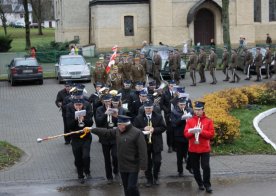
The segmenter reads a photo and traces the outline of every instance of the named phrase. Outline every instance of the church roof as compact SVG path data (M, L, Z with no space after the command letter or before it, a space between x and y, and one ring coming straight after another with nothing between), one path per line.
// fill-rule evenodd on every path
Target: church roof
M89 4L90 6L99 5L108 5L123 4L136 4L145 3L149 3L149 0L92 0L92 2L91 0Z

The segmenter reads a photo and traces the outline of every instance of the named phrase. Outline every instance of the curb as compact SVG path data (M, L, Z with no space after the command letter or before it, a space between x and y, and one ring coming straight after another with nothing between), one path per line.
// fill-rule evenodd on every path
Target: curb
M253 125L256 130L258 133L265 141L266 142L271 145L272 145L272 146L276 151L276 144L271 141L263 132L260 128L259 126L259 122L266 117L271 115L275 113L276 113L276 108L271 108L273 109L270 109L257 115L254 119L253 121Z

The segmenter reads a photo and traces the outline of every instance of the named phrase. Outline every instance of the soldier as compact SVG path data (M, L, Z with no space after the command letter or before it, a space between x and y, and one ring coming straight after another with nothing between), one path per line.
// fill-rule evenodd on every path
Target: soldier
M118 66L114 65L113 64L111 72L109 74L107 79L107 83L111 88L111 90L118 90L122 88L123 86L123 81L124 79L122 73L119 73L118 68Z
M192 49L191 54L189 58L188 67L190 70L190 77L192 78L192 82L194 82L189 86L196 86L196 74L197 60L198 62L197 55L195 54L195 50L193 49Z
M112 167L113 165L113 172L115 176L115 178L118 178L118 169L117 154L117 150L116 143L115 139L107 139L103 137L99 137L99 140L102 145L102 149L104 157L106 177L109 183L113 182ZM103 95L103 99L104 105L97 108L95 119L97 126L97 127L106 128L113 128L114 126L113 119L115 116L115 114L111 115L107 115L106 111L110 108L111 108L111 104L112 96L109 94Z
M198 59L199 67L199 71L200 79L199 83L203 83L206 82L205 73L204 69L205 71L206 60L206 54L203 47L200 48L200 53Z
M174 59L175 73L174 77L175 77L176 84L179 84L180 82L180 73L181 61L181 57L179 51L178 53L178 49L174 49Z
M123 62L121 56L120 58L120 54L117 54L115 58L115 62L114 65L118 67L118 73L122 74L123 76Z
M212 76L212 80L214 80L209 84L216 84L217 82L215 74L216 70L217 60L217 56L215 52L215 48L211 48L211 51L209 57L208 67L207 67L210 71L210 75Z
M72 86L72 82L71 81L67 81L66 80L64 89L60 90L57 95L55 103L58 108L62 111L62 115L64 128L64 133L68 133L68 128L66 126L66 103L65 101L66 97L70 97L70 91ZM66 145L70 144L71 139L69 135L68 137L64 137L65 143Z
M145 54L144 53L140 53L140 63L144 68L145 73L147 74L147 61L145 57Z
M236 71L238 63L238 59L236 49L232 49L232 52L230 62L230 66L232 78L230 82L231 83L235 83L235 78L237 78L237 84L240 80L240 78L237 74Z
M145 84L146 79L145 76L146 76L145 71L143 67L140 63L140 59L138 58L134 58L134 62L135 62L134 66L132 66L131 71L131 79L133 83L135 83L139 81L141 81Z
M246 48L244 48L245 54L245 73L247 74L247 78L246 76L245 80L250 80L251 77L250 72L250 68L253 62L253 56L251 52Z
M229 60L229 54L227 50L227 47L224 47L224 50L222 58L222 63L221 63L223 66L223 72L226 76L226 78L222 81L229 81L230 77L229 79L228 69L229 71L229 62L228 64Z
M135 58L139 58L141 53L141 49L139 48L138 47L135 51Z
M174 93L173 89L176 84L177 83L173 80L172 79L169 83L168 87L164 92L162 95L160 102L160 106L163 111L164 111L164 115L166 123L167 129L166 131L167 137L168 153L172 153L173 149L173 132L171 126L170 118L171 110L171 101L174 97Z
M156 82L156 83L158 87L161 83L160 78L160 71L162 63L162 60L160 55L159 55L157 50L154 50L153 62L152 66L153 74L153 78Z
M185 127L186 123L186 119L192 117L192 112L191 108L186 107L186 102L187 102L185 97L180 97L182 98L178 98L176 107L174 107L171 113L171 121L172 127L174 131L174 136L175 146L177 158L177 168L179 177L183 177L183 158L187 163L188 147L188 141L183 135L183 131Z
M265 61L266 73L266 77L263 79L267 79L272 77L272 73L270 69L271 63L271 55L272 55L269 47L266 47L266 51L264 59Z
M89 179L91 178L90 171L90 150L92 138L91 134L87 134L79 133L80 134L75 134L71 135L71 140L72 149L75 160L75 165L77 169L78 177L79 180L83 185L85 176L88 180ZM93 115L92 108L90 104L91 103L86 102L82 99L78 98L74 98L72 103L68 104L66 107L66 121L69 132L76 131L82 129L84 125L85 126L91 127L93 124L93 119L92 121ZM84 116L80 116L76 118L76 112L81 110L85 110L86 111L86 115Z
M131 70L133 63L133 61L129 59L130 57L128 56L123 59L124 60L123 63L123 77L127 80L131 80Z
M163 143L162 134L166 129L166 128L162 115L157 113L153 111L153 104L151 101L147 101L144 105L144 110L143 114L137 116L134 121L134 126L141 130L142 131L146 131L150 132L145 139L146 139L147 147L148 161L148 165L147 169L145 173L147 180L146 186L149 187L153 185L153 184L158 185L159 185L159 173L161 165L161 162L162 158L161 153L163 150Z
M262 55L260 51L260 48L257 48L256 53L256 55L254 59L255 67L256 65L256 70L255 70L257 75L257 79L254 81L259 82L260 82L262 78L261 75L261 71L262 59Z
M94 86L96 86L94 85L98 82L104 83L102 84L106 83L107 79L107 74L104 66L102 61L97 61L96 64L96 66L93 73L92 78Z
M177 75L178 77L177 72L177 67L174 54L173 51L174 50L169 50L168 62L170 70L170 74L171 80L175 80L176 81L177 79ZM165 66L166 68L166 65Z
M104 85L100 82L96 82L95 87L95 93L91 94L88 100L92 105L93 107L93 113L95 117L96 115L96 111L98 107L102 106L102 102L100 98L103 95L100 92L100 90L103 86Z

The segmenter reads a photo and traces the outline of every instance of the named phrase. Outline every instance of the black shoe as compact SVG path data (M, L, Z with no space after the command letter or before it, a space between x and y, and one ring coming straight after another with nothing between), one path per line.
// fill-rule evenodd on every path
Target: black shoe
M228 83L235 83L235 81L231 81Z
M209 83L212 85L213 85L216 83L214 82Z
M255 82L262 82L260 81L262 80L259 79L255 80Z
M192 84L189 86L196 86L196 84Z
M250 80L250 78L245 78L245 80Z
M199 190L205 190L204 186L203 185L199 185Z
M183 177L184 176L183 172L179 172L178 175L178 177Z
M172 147L169 147L168 149L168 153L172 153L173 151Z
M229 81L229 79L225 79L222 81Z
M264 76L264 79L268 79L267 75L265 78Z
M206 192L208 193L212 193L213 189L212 191L211 187L206 187Z
M153 186L152 185L152 181L151 180L147 180L146 185L144 186L149 187Z
M84 184L85 182L84 178L79 178L79 182L80 184Z
M160 184L159 179L154 179L153 182L154 185L159 185Z
M64 141L66 142L63 144L68 145L70 144L70 141Z
M85 174L87 180L88 179L92 179L92 178L91 174Z

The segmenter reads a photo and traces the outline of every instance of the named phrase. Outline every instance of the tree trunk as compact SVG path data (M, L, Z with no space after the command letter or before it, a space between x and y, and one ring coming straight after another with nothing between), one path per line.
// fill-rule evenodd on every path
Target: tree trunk
M34 15L36 17L38 24L38 35L43 35L42 28L42 9L41 0L30 0L30 4L31 3Z
M223 33L223 37L224 45L228 47L228 50L231 50L230 32L229 27L229 0L222 0L222 19Z
M25 23L25 27L26 37L25 35L26 41L26 45L25 49L28 50L29 50L31 46L30 35L30 28L29 15L28 4L28 0L23 0L23 4L25 12L25 17L24 15Z
M1 5L0 6L0 19L1 19L4 30L5 37L6 35L7 37L7 22L6 24L7 20L5 15L5 11Z

